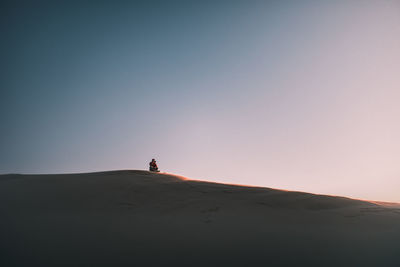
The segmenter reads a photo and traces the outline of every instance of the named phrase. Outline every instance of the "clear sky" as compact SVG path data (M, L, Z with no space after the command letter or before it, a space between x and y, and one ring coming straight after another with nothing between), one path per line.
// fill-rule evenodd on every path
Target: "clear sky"
M161 170L203 180L270 187L375 200L400 201L400 2L383 0L303 1L68 1L49 4L35 1L1 4L0 28L1 32L0 53L1 82L0 101L0 173L53 173L99 171L115 169L146 169L151 158L157 158Z

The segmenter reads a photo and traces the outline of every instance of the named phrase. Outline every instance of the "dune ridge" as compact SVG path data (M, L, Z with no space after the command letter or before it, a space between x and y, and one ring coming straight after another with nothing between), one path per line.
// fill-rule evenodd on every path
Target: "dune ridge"
M1 266L209 266L400 266L400 256L397 251L400 238L400 209L398 204L358 200L348 198L287 191L268 188L223 184L192 180L181 176L137 170L119 170L102 172L69 174L37 174L33 175L9 174L0 176L0 232Z

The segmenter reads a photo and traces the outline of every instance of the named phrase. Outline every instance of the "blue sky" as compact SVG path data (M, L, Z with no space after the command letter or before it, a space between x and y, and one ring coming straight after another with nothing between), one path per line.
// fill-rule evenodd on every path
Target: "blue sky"
M3 37L1 45L1 130L0 173L54 173L96 171L115 169L146 169L149 160L154 157L158 160L161 170L194 178L223 182L246 184L381 200L400 201L400 166L399 118L400 80L400 4L396 1L149 1L112 1L47 3L3 4L0 24Z

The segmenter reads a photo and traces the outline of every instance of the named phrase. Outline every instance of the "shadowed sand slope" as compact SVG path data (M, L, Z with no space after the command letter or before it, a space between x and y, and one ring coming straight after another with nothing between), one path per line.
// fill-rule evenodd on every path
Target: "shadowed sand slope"
M41 175L0 175L0 266L400 266L400 210L397 204L373 203L340 197L326 196L256 187L246 187L189 180L182 177L165 174L126 170L83 174Z

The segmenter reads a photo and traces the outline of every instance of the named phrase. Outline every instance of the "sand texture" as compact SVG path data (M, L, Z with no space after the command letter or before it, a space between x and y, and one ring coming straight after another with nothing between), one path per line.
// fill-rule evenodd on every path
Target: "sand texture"
M0 176L0 266L208 266L363 266L400 267L400 207L396 204L360 201L341 197L327 196L257 187L248 187L196 181L172 175L143 171L126 170L95 173L51 175L21 175L13 174Z

